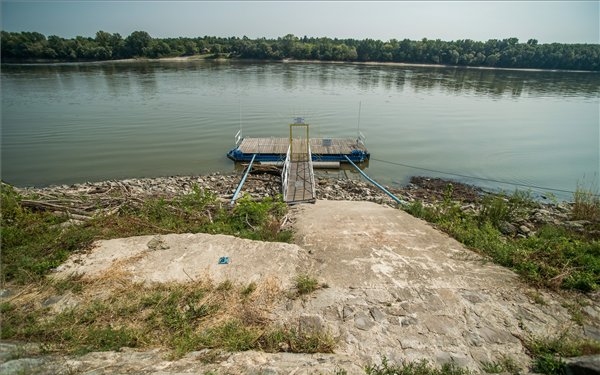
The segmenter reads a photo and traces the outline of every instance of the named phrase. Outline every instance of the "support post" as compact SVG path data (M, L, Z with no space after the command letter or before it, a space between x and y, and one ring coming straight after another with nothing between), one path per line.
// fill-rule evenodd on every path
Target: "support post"
M394 200L395 202L399 204L406 205L406 202L398 198L374 180L372 179L357 166L353 163L351 159L347 158L349 157L345 155L344 156L349 163L364 177Z
M253 154L252 158L248 166L247 167L242 179L239 184L234 194L230 203L232 205L234 205L235 201L236 201L239 194L251 169L256 156L256 154Z

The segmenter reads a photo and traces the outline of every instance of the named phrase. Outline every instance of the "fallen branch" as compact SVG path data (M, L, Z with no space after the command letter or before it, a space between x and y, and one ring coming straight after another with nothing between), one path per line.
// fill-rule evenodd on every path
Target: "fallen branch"
M183 267L182 269L185 274L192 282L196 282L196 280L189 275Z
M75 214L88 217L88 219L91 213L75 208L58 205L42 201L23 200L20 202L22 206L36 209L41 210L50 211L48 210L55 211L59 211L66 212L71 214Z

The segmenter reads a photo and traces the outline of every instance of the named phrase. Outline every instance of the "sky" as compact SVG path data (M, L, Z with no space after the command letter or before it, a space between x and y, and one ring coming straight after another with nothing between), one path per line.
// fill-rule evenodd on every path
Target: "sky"
M600 1L140 1L68 1L26 1L1 1L2 29L6 31L37 31L47 36L56 35L67 38L78 36L93 37L98 30L121 34L124 38L138 29L158 38L175 37L219 36L224 37L274 38L290 34L298 36L389 40L394 39L440 39L446 41L464 39L482 41L515 37L524 43L529 39L536 39L541 43L600 43Z

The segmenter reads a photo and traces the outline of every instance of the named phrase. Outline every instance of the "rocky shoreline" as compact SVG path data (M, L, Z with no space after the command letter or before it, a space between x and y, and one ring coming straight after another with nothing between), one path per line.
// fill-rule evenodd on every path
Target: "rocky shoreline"
M195 188L216 194L223 203L230 201L240 180L240 174L225 174L215 173L201 176L174 176L151 178L140 178L91 182L69 185L58 185L40 188L15 188L18 192L27 197L34 197L41 202L47 202L46 207L52 209L53 204L64 202L74 209L57 205L56 211L68 211L74 220L83 220L100 212L113 213L125 199L142 200L147 197L158 196L170 197L193 192ZM387 188L397 197L407 203L418 201L429 207L437 205L449 194L452 201L459 202L462 210L476 213L481 210L483 197L492 194L477 187L450 180L415 176L408 185L398 188ZM583 220L571 220L570 215L572 202L542 202L538 201L528 207L518 220L502 224L502 231L506 236L521 237L532 236L542 226L548 224L561 225L576 231L585 232L590 223ZM316 193L319 200L367 201L395 207L397 203L382 191L366 181L352 178L333 178L316 176ZM242 194L248 194L255 199L277 196L280 192L281 181L278 171L266 169L250 174L242 190Z
M452 363L475 370L500 358L509 358L519 369L531 369L531 358L523 344L526 339L566 334L567 324L577 336L597 337L598 305L595 297L578 296L581 312L594 324L574 325L570 300L549 290L535 289L521 283L513 272L483 259L425 222L403 212L364 202L368 201L395 207L393 199L366 182L357 179L319 178L316 182L318 203L295 206L290 215L295 235L295 244L256 243L229 236L171 234L99 241L95 259L87 255L74 259L71 265L79 267L87 262L91 270L100 265L108 267L99 277L83 272L100 283L106 283L105 276L130 272L127 277L166 282L167 269L176 270L179 276L197 280L210 262L225 253L234 260L227 268L216 265L214 278L249 280L247 272L260 277L277 276L282 279L282 291L288 290L294 272L310 272L323 285L317 292L303 298L286 297L268 316L274 322L330 331L337 341L334 354L267 353L262 351L228 352L207 349L188 353L181 359L172 359L165 349L121 349L117 351L93 352L82 356L41 355L36 346L30 350L19 343L0 343L0 373L16 374L30 372L49 374L71 372L95 374L128 373L178 374L184 372L301 374L324 373L362 374L366 363L379 363L383 355L395 363L429 358L435 364ZM126 204L143 204L150 197L173 197L199 189L216 194L224 207L228 205L241 175L212 174L201 176L178 176L119 180L35 188L15 188L22 196L21 204L71 216L71 222L81 222L98 214L115 213ZM415 176L409 185L391 191L403 200L441 208L448 197L466 212L478 212L487 193L481 189L452 181ZM527 213L516 223L507 223L516 229L510 236L533 236L542 223L569 225L570 203L542 204L527 205ZM255 198L272 197L279 195L280 176L274 170L250 175L243 191ZM70 291L39 298L44 306L72 300ZM158 248L152 244L158 239L165 247ZM339 228L353 228L352 233ZM118 268L127 263L127 269Z

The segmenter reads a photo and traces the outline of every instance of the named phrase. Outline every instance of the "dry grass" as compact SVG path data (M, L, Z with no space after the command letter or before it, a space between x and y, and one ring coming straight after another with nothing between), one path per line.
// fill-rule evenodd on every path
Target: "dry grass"
M597 183L593 183L587 187L582 183L578 183L577 188L573 196L574 200L571 214L574 220L585 220L593 222L600 222L600 196Z
M27 287L24 292L2 305L3 322L1 338L42 342L49 350L70 353L82 353L90 351L118 350L122 347L150 348L155 347L168 347L177 357L190 351L208 348L219 348L232 351L254 349L272 351L331 352L334 340L326 333L311 334L311 338L292 328L279 327L272 322L271 312L284 295L276 279L266 279L258 283L248 292L248 287L227 282L215 285L208 277L185 283L150 283L132 282L130 273L125 272L122 261L96 277L76 276L52 280ZM281 346L281 342L294 342L293 346Z

